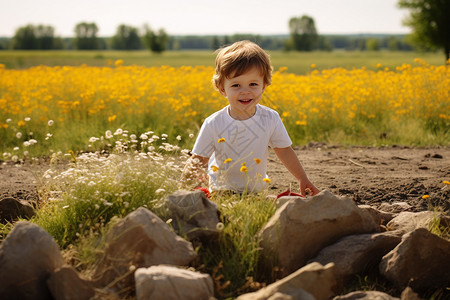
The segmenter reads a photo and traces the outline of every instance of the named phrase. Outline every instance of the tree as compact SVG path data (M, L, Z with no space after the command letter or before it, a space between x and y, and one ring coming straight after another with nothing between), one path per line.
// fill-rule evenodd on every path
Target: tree
M98 29L97 25L94 23L89 23L83 22L77 24L75 28L75 47L80 50L89 50L98 49L100 45L99 41L97 37Z
M37 38L36 40L35 30L34 26L30 24L23 27L21 27L17 29L13 38L12 48L15 49L30 50L37 49Z
M380 49L379 40L376 38L370 38L366 40L366 49L370 51L379 51Z
M290 44L291 43L292 48L298 51L311 51L317 48L318 39L318 35L313 18L312 18L304 14L301 18L294 17L289 20L289 26L291 38Z
M52 26L40 25L36 26L29 24L16 30L13 40L12 49L44 50L54 49L58 47L54 33L54 29Z
M412 14L404 20L404 24L412 28L413 32L410 37L412 42L417 45L428 48L443 49L447 60L449 59L450 47L450 1L446 0L400 0L398 3L399 7L409 9Z
M141 49L142 45L141 40L138 33L138 29L133 27L122 24L118 26L117 31L112 40L112 48L120 50L134 50Z
M165 31L164 29L160 29L157 33L152 30L147 25L144 27L145 33L143 37L144 42L148 49L155 53L161 53L167 49L169 37Z

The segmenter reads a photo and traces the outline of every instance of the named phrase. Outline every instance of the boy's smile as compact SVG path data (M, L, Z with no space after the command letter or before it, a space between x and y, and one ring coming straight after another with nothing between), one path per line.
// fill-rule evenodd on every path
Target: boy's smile
M245 120L250 118L256 113L256 106L259 102L264 91L265 87L263 76L257 68L252 68L243 74L233 78L225 78L223 85L220 91L223 96L227 97L230 104L230 110L229 112L232 118L239 120Z

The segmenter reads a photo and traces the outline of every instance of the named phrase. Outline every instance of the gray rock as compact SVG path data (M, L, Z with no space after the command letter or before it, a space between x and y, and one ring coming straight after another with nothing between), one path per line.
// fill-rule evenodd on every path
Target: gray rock
M322 248L335 242L344 236L361 233L372 233L380 231L380 226L367 211L358 208L352 200L348 198L335 196L326 190L310 198L289 201L279 208L259 234L261 239L262 255L268 264L281 266L284 275L290 274L305 265L307 261L315 256Z
M388 294L382 292L376 291L354 291L356 292L352 292L345 295L334 297L333 300L399 300L399 298L393 297Z
M95 269L93 279L96 283L96 286L103 287L108 286L114 290L119 290L133 288L134 286L133 269L144 267L149 267L154 265L165 264L177 265L181 266L186 265L196 257L197 255L193 248L191 243L176 235L170 227L158 217L147 209L141 207L131 213L114 225L110 231L106 234L106 248L103 257Z
M56 269L62 267L65 263L60 251L59 247L54 239L45 231L37 225L24 221L16 223L14 227L7 237L0 246L0 299L53 299L53 298L46 284L47 280Z
M93 286L91 282L80 277L80 276L76 270L69 266L63 266L52 273L47 281L47 285L52 295L55 300L88 300L92 298L95 294Z
M409 286L417 291L433 288L439 288L447 285L450 281L450 261L449 257L450 251L450 242L431 233L427 230L423 228L419 228L409 233L404 235L400 244L390 252L382 258L379 268L381 274L401 289Z
M339 286L342 286L355 275L361 273L368 267L373 266L377 266L383 256L385 255L400 243L401 237L395 234L388 232L383 233L354 235L344 237L334 244L324 248L319 253L311 262L315 261L323 265L332 262L335 264L335 273Z
M324 266L316 262L307 265L284 278L256 292L245 294L240 296L235 300L258 300L277 299L273 296L277 295L281 297L289 296L293 299L310 300L308 299L326 300L331 298L335 294L336 282L333 269L335 264L331 263Z
M196 272L171 266L164 266L154 266L147 268L143 268L137 269L134 275L136 284L136 295L138 300L176 300L180 299L187 300L207 300L214 297L214 292L213 281L209 274L203 274Z
M390 221L386 226L390 231L396 231L400 234L404 234L412 231L418 228L428 228L431 222L435 219L439 219L444 226L448 227L450 223L450 217L446 216L442 214L431 211L424 211L420 212L402 212L397 216Z
M180 235L185 235L190 239L217 234L216 226L219 221L218 214L217 205L209 200L202 191L198 190L192 191L179 190L167 197L166 204L174 219L172 223L174 227Z
M11 197L7 197L0 200L0 222L2 223L15 221L19 218L31 218L34 214L34 210L32 206L28 203Z

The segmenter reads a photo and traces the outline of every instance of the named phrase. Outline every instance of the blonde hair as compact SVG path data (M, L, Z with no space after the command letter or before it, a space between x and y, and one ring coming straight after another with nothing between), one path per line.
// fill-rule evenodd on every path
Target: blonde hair
M271 84L272 76L272 68L269 55L260 47L256 44L247 40L236 42L226 47L217 50L217 54L215 62L215 73L212 80L215 88L218 89L222 88L225 78L229 79L243 74L247 71L254 67L258 69L263 77L264 83L267 86Z

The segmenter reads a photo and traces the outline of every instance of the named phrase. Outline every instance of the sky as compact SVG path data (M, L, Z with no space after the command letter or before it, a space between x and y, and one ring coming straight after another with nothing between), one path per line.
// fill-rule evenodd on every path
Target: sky
M41 24L54 26L56 36L67 37L74 36L74 27L81 22L95 22L99 29L98 36L113 36L120 24L141 28L146 24L155 30L163 29L170 35L226 35L250 33L264 35L289 33L288 24L289 18L307 15L313 18L319 34L349 34L372 33L402 34L411 32L409 28L402 25L402 21L409 11L397 7L398 0L0 0L0 37L12 37L18 28L30 24L37 25Z

